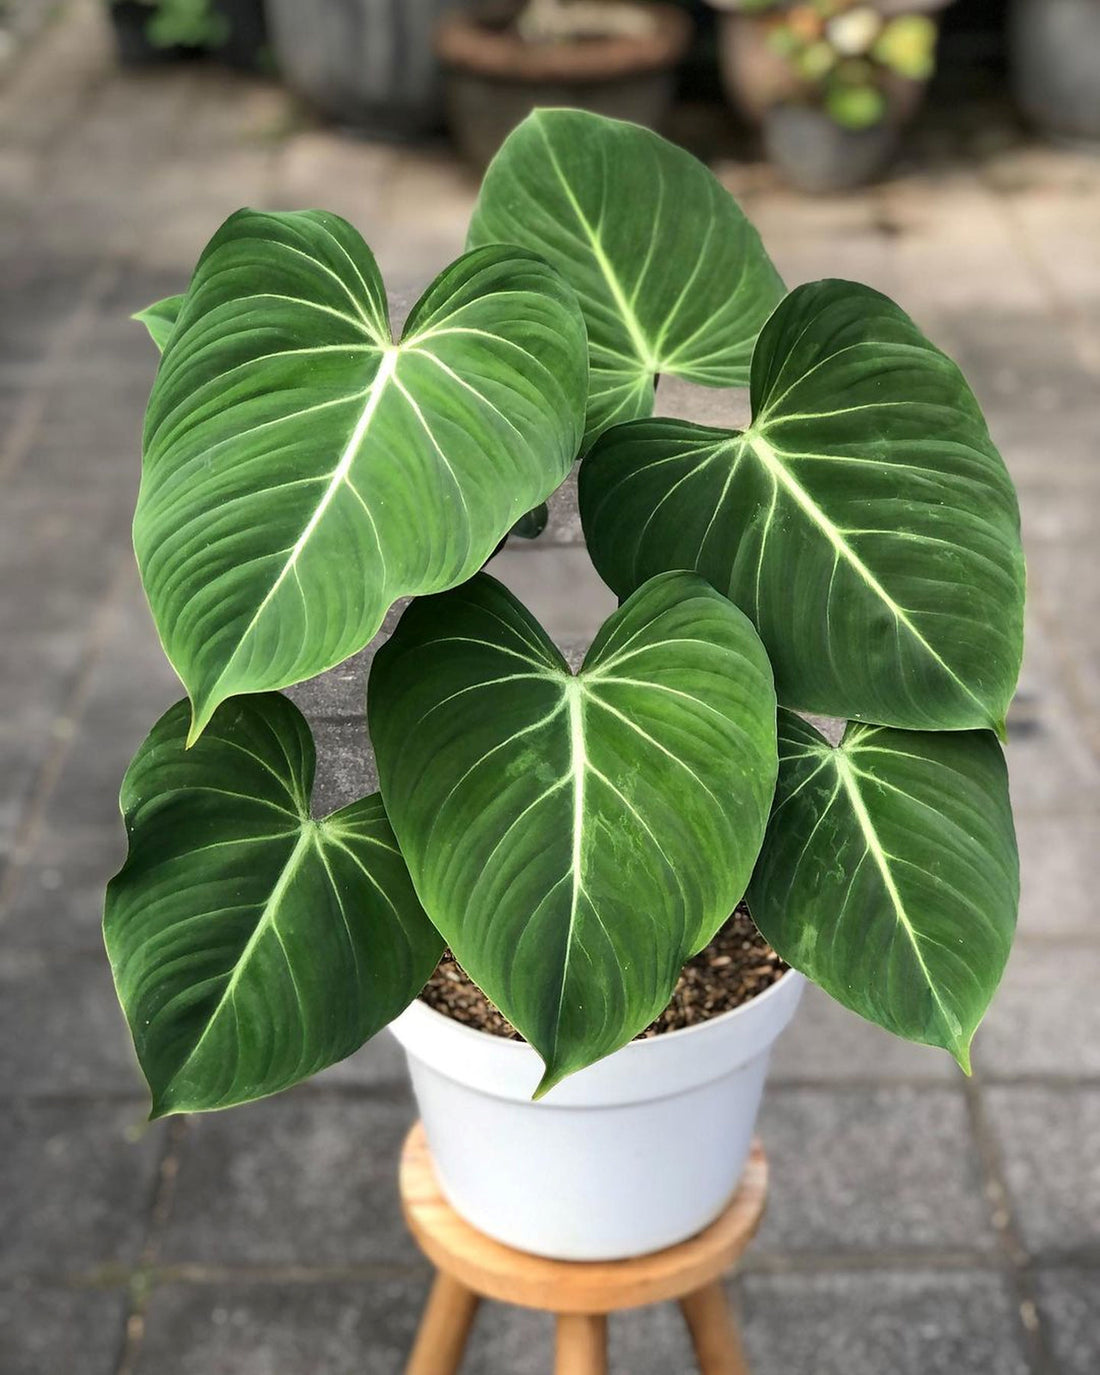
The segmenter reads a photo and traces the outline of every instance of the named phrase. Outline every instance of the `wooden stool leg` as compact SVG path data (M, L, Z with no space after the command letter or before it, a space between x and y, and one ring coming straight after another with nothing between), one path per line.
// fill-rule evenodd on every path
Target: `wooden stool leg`
M702 1375L749 1375L737 1328L734 1322L722 1284L716 1281L681 1300L681 1308L689 1330Z
M436 1276L413 1349L406 1368L406 1375L456 1375L462 1360L469 1332L479 1304L479 1297L451 1276L441 1272Z
M607 1375L607 1318L601 1315L562 1314L557 1318L556 1375Z

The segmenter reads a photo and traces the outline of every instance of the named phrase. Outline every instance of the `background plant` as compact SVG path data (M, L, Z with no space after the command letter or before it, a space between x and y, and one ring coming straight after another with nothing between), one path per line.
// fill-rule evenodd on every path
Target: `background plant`
M768 16L768 41L771 48L788 62L809 96L814 96L837 123L851 129L868 128L880 122L889 112L889 82L895 78L926 82L934 73L938 31L936 23L924 13L885 14L868 0L807 0L792 4L782 0L737 0L732 7Z
M145 27L146 36L154 46L168 48L179 46L199 48L214 48L225 42L231 30L228 17L216 11L210 0L139 0L150 12Z
M439 275L395 341L375 260L351 226L324 212L234 215L205 249L187 292L144 314L164 353L150 402L134 542L156 624L190 695L157 725L129 770L122 797L131 854L109 890L104 931L156 1113L224 1106L281 1089L348 1053L416 996L445 942L547 1063L541 1090L628 1041L667 1003L683 961L708 942L746 889L755 920L782 955L859 1013L907 1037L947 1047L961 1063L1008 958L1019 877L1000 745L1021 656L1024 578L1015 495L966 380L893 302L861 285L831 281L785 290L750 224L703 166L649 132L573 111L542 111L512 136L487 176L464 257ZM594 563L622 600L575 675L522 605L480 568L519 517L558 487L579 451L581 514ZM371 640L395 599L417 597L373 662L368 715L382 792L328 818L311 817L312 745L306 723L277 690L336 664ZM754 418L742 433L651 419L657 373L715 386L750 385ZM852 722L836 743L796 713L815 712Z

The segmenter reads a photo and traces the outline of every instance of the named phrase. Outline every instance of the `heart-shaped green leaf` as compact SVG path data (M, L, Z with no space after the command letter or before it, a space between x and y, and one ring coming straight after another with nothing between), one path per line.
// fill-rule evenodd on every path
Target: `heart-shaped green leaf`
M928 342L895 303L864 286L830 280L794 290L761 333L752 370L753 424L742 434L671 421L640 422L611 431L585 460L580 477L580 506L588 545L600 573L621 597L664 569L694 568L747 612L769 651L781 703L797 710L917 729L1002 728L1021 665L1025 576L1015 490L959 368Z
M181 294L160 301L135 314L133 318L144 325L159 351L163 351L182 310L186 296Z
M567 475L580 443L587 372L584 327L573 292L549 266L520 249L490 248L469 254L447 269L414 308L400 345L391 341L383 286L369 248L346 222L318 211L276 215L243 211L228 220L204 252L163 356L147 413L143 475L134 533L143 579L162 641L193 702L193 738L231 695L287 686L337 664L367 644L398 597L448 588L475 573L515 522L550 494Z
M188 703L179 702L157 723L125 775L121 800L129 837L129 859L108 888L104 929L115 982L153 1098L153 1116L225 1107L275 1093L346 1057L404 1009L429 978L443 945L421 908L377 794L318 821L309 818L315 751L308 727L295 706L277 693L226 703L196 746L187 750Z
M499 584L485 574L449 594L413 604L375 660L369 688L369 718L384 799L422 903L466 970L542 1055L547 1068L540 1092L631 1040L666 1006L684 961L706 944L740 899L759 849L776 780L775 701L767 658L747 618L697 576L675 572L653 580L606 622L576 677L530 614Z
M1003 754L990 732L934 734L852 725L837 748L791 712L779 711L780 772L774 810L748 899L752 914L764 935L784 958L851 1010L903 1037L945 1048L969 1071L969 1046L1004 971L1015 927L1019 887L1017 854Z
M655 376L663 372L710 386L745 386L754 340L784 288L755 230L714 175L692 156L644 128L576 110L538 109L512 133L488 169L471 226L468 244L515 243L539 253L562 272L578 293L591 341L591 376L586 443L612 424L652 414Z

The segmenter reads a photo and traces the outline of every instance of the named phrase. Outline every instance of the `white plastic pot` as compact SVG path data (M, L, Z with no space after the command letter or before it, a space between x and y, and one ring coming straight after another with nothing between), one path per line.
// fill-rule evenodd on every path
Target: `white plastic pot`
M539 1102L530 1101L543 1069L532 1047L467 1028L416 1001L390 1028L407 1053L413 1085L442 1190L457 1212L490 1237L527 1252L565 1260L608 1260L646 1254L694 1236L718 1216L736 1188L747 1159L773 1043L793 1017L805 983L793 970L744 1006L699 1025L632 1044L561 1083Z

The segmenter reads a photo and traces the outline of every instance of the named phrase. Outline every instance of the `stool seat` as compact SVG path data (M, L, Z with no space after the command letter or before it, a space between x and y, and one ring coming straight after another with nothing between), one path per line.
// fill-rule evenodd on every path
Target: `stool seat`
M400 1167L400 1191L406 1221L420 1248L437 1269L438 1276L409 1366L408 1375L452 1375L458 1368L478 1301L483 1298L558 1314L557 1370L569 1375L599 1375L606 1370L606 1314L673 1299L681 1303L704 1375L748 1375L721 1281L742 1255L759 1226L766 1200L767 1166L762 1147L756 1142L737 1191L719 1218L697 1236L660 1252L617 1262L574 1262L554 1260L519 1251L485 1236L456 1213L441 1192L422 1125L417 1123L406 1140Z

